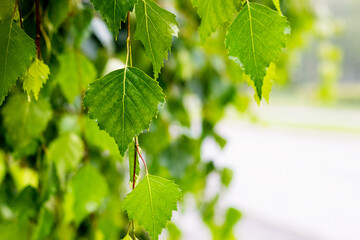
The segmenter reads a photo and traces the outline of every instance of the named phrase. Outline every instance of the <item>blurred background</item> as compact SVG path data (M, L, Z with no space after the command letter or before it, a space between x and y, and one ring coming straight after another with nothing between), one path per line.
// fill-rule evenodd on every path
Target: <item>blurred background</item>
M281 8L292 28L288 43L276 65L276 70L268 103L264 100L258 105L254 98L254 92L240 67L228 59L223 40L228 23L208 39L203 47L200 43L198 28L201 21L190 0L157 0L158 4L176 15L180 30L178 38L174 38L172 50L158 80L167 97L166 104L147 132L140 136L139 141L151 173L175 180L184 194L177 211L159 239L285 240L360 240L360 159L359 154L360 136L360 0L281 0ZM119 239L127 233L128 220L121 208L121 201L129 191L127 157L120 157L115 142L90 119L82 108L81 94L87 89L84 85L71 94L66 91L70 80L77 79L76 70L85 66L85 84L111 71L123 67L126 54L126 26L123 26L116 41L98 12L94 11L88 0L50 0L41 2L43 14L41 47L43 59L50 66L51 74L41 93L41 98L47 101L50 113L40 136L24 135L21 131L16 138L11 135L14 130L5 120L17 97L22 104L28 104L20 82L1 107L0 149L0 239L48 239ZM101 192L100 205L83 211L81 221L74 223L74 219L79 213L72 206L68 196L81 204L87 204L87 197L71 193L73 176L87 163L95 168L107 193ZM132 39L133 64L152 76L152 67L140 42ZM35 38L34 25L35 19L33 1L22 0L21 7L25 30L29 36ZM59 170L59 160L54 156L65 151L71 149L65 168ZM137 232L138 239L149 239L140 227ZM255 1L275 9L271 0ZM132 34L136 27L134 14L132 14Z

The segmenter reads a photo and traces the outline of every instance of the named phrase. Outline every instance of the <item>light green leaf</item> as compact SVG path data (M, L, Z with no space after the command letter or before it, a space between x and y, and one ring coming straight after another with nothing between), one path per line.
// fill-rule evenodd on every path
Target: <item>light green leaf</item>
M128 234L121 240L133 240L133 238Z
M148 76L139 69L133 67L114 71L95 82L91 84L85 95L84 101L84 105L89 108L89 117L96 120L101 130L108 132L115 140L119 148L122 157L127 149L129 144L135 136L139 135L143 130L148 128L153 117L155 117L158 111L158 104L165 102L165 97L160 87L156 81Z
M201 18L201 24L199 28L200 37L203 44L208 36L209 36L225 23L231 21L233 18L235 13L237 13L237 8L235 0L221 0L223 1L215 0L192 0L193 6L197 8L198 13Z
M135 9L136 13L136 21L137 25L136 27L135 38L141 41L145 48L146 54L151 61L153 65L154 77L157 78L163 65L164 59L167 59L168 53L171 47L172 36L177 36L179 29L178 29L176 20L174 15L158 6L153 0L138 0L138 2Z
M273 63L271 63L266 72L266 76L264 77L262 89L262 95L269 104L270 96L274 80L276 77L276 65ZM255 93L254 97L258 105L260 105L261 99L260 99L253 81L248 77L250 76L244 76L246 81L248 82L248 84L254 88Z
M7 141L11 143L15 149L19 149L25 147L31 143L34 139L38 139L40 135L45 129L52 115L51 107L48 101L41 98L36 102L28 102L25 94L17 94L10 97L5 105L2 110L3 122L3 126L5 127L7 134L6 133Z
M120 155L118 147L115 141L106 131L100 130L98 126L95 121L86 117L85 137L88 143L89 144L98 147L104 151L108 151L110 155L115 157L119 159L122 159Z
M180 189L178 187L174 182L160 177L147 174L136 187L133 191L128 194L124 200L123 205L123 209L127 211L129 219L137 221L149 234L153 240L157 240L164 227L165 229L166 223L172 218L172 211L177 210L177 202L181 195Z
M66 173L74 170L80 162L84 155L84 145L80 137L73 133L65 133L59 137L52 142L51 143L48 150L48 160L55 162L57 172L62 184L65 185L66 177Z
M31 239L34 240L39 240L46 239L50 234L55 221L55 218L53 214L48 210L46 206L42 206L44 207L41 207L38 219L38 222L35 228Z
M68 185L66 194L65 199L65 222L69 222L74 220L77 225L87 216L97 210L104 200L108 195L108 187L104 177L100 174L98 170L89 164L87 164L78 171L70 181Z
M77 51L73 51L66 53L59 56L58 59L60 63L60 69L56 77L56 79L60 86L64 95L69 103L73 102L76 96L80 95L87 87L89 83L93 82L96 78L97 72L93 65L81 52Z
M273 0L273 3L276 8L281 15L282 15L281 9L280 6L280 1L278 0Z
M255 85L259 99L262 97L262 90L263 80L266 74L266 71L271 62L276 62L282 49L286 46L286 36L289 32L289 26L285 17L281 16L276 12L265 6L259 4L247 2L234 21L228 29L225 40L225 44L229 52L230 58L243 67L246 74L250 76Z
M121 22L125 20L128 12L133 10L135 0L91 0L92 3L95 9L99 11L104 19L105 19L112 33L113 33L115 37L116 39L118 34L121 26Z
M135 168L135 184L137 184L140 172L140 168L139 161L137 153L135 146L135 142L133 141L131 142L130 143L128 148L129 166L130 183L131 187L133 185L134 173L134 165L136 165ZM136 154L136 160L134 163L135 157Z
M33 92L35 99L38 100L38 95L39 97L40 90L42 87L46 82L50 73L50 70L48 66L43 61L36 58L35 60L25 74L24 78L23 89L27 92L28 96L28 98L29 102L31 98L30 96L30 92Z
M3 23L0 23L0 105L2 104L12 85L14 85L17 79L23 75L25 71L30 65L36 53L34 41L21 28L11 21L7 21Z

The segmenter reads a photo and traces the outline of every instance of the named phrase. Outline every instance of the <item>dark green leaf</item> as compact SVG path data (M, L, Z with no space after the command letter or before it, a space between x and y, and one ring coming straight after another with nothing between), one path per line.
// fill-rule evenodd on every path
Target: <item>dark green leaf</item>
M152 118L156 116L159 103L163 103L165 99L161 89L156 81L137 68L128 68L114 71L106 76L91 84L85 95L84 101L84 105L89 107L89 114L90 118L95 119L101 129L107 131L115 140L118 145L121 154L123 156L133 138L149 127Z

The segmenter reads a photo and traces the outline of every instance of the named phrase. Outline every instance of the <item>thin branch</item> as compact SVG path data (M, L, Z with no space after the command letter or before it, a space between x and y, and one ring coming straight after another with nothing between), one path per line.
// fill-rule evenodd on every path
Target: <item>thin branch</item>
M40 5L39 0L36 0L36 42L37 52L37 56L40 60L41 55L40 44L40 20L41 22L40 15Z

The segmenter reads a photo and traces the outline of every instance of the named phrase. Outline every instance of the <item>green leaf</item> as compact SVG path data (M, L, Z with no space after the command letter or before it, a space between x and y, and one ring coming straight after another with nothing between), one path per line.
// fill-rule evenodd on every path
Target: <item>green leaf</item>
M43 61L36 58L35 60L25 74L24 78L23 89L27 92L28 96L28 100L30 101L30 93L33 92L35 99L38 100L38 95L39 97L40 90L42 87L46 82L50 73L50 70L48 66Z
M6 174L6 169L5 158L5 154L1 149L0 152L0 186Z
M67 192L65 198L65 222L68 222L74 220L77 225L87 216L97 210L107 196L109 191L107 184L103 176L99 172L98 170L89 164L87 164L78 171L70 181L68 185Z
M272 88L274 80L276 77L276 65L273 63L272 62L268 68L267 67L266 75L263 80L262 91L262 95L267 102L268 103L269 103L270 97L270 95ZM260 99L253 81L248 77L250 76L244 76L245 80L247 81L249 85L253 87L255 91L255 93L254 97L258 105L260 105L261 99Z
M84 105L89 108L89 117L96 120L101 130L105 130L109 135L113 137L118 145L122 157L127 149L129 144L135 136L139 135L143 130L148 128L153 117L157 115L159 103L164 103L165 97L161 88L156 81L148 76L139 69L133 67L114 71L95 82L91 84L85 95L84 101Z
M128 234L121 240L133 240L133 238ZM136 239L136 238L135 237L135 239Z
M6 129L6 133L7 141L12 144L15 149L19 149L25 147L31 143L34 139L38 139L40 134L44 131L48 123L52 116L52 111L49 102L41 98L36 102L28 102L25 94L17 94L10 97L5 105L2 110L3 121L3 125Z
M283 15L282 14L280 6L280 1L278 0L273 0L273 3L277 10L278 10L279 14Z
M74 170L80 162L84 155L84 145L80 137L73 133L65 133L53 141L50 145L48 151L48 160L55 163L57 172L62 184L64 185L66 180L66 173Z
M14 2L11 0L0 0L0 22L2 22L11 19L12 16L14 11L14 6L15 8Z
M174 182L160 177L147 174L131 193L129 193L124 200L123 205L123 209L127 211L129 219L137 221L149 234L153 240L157 240L163 228L165 228L167 222L171 219L172 211L177 210L177 202L181 195L180 189L178 187Z
M136 185L139 177L140 172L140 168L139 161L137 154L137 152L135 148L135 142L133 141L131 142L130 143L128 148L129 166L130 183L131 187L133 185L134 177L134 164L135 154L136 156L136 160L135 165L136 163L135 170L135 183Z
M97 146L98 147L104 151L108 151L110 155L121 159L121 158L118 147L115 141L106 131L100 130L97 124L94 120L87 118L86 117L85 137L87 141L87 143L93 146Z
M96 10L98 10L106 21L112 33L114 34L115 38L117 38L121 24L122 21L125 21L128 12L132 10L134 6L135 0L91 0L91 2Z
M201 24L199 30L201 41L203 43L205 42L206 38L210 36L214 32L221 26L225 23L231 21L233 18L235 13L237 13L237 8L235 0L221 0L223 1L215 0L192 0L193 6L197 8L197 12L201 18Z
M35 228L31 239L33 240L37 240L48 239L45 237L48 237L51 233L52 228L55 222L55 218L53 214L48 210L46 206L42 206L44 207L41 207L38 219L38 223Z
M63 22L67 19L68 19L68 15L70 10L69 1L67 0L50 0L48 11L48 17L52 25L52 28L51 28L55 33L57 30Z
M56 79L60 86L64 95L69 103L71 103L74 101L75 97L79 95L85 90L89 83L93 82L96 78L97 72L93 65L81 52L77 51L70 51L72 52L65 53L59 56L58 59L60 63L60 69L56 77Z
M168 53L171 47L172 36L177 36L179 29L178 29L176 20L174 15L158 6L153 0L138 0L138 2L135 9L136 13L136 22L137 24L135 34L135 38L141 41L145 48L146 54L151 61L153 65L154 77L157 78L161 68L163 64L164 59L167 59Z
M36 53L34 41L21 28L11 21L7 21L3 23L0 23L0 105L2 104L11 87L15 84L16 80L23 75L25 71L30 65Z
M255 85L259 99L262 97L262 90L263 80L266 74L266 71L271 62L276 62L282 49L286 46L286 36L289 32L289 26L285 17L281 16L276 12L265 6L259 4L247 2L234 21L228 29L225 40L225 44L229 52L230 58L243 67L246 74L250 76Z

